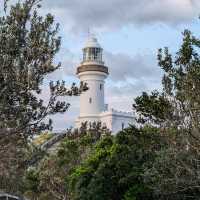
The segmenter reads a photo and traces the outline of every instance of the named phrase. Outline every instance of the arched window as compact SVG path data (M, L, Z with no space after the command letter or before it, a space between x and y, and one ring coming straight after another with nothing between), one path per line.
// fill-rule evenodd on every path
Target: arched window
M89 102L91 105L92 101L92 98L89 98Z

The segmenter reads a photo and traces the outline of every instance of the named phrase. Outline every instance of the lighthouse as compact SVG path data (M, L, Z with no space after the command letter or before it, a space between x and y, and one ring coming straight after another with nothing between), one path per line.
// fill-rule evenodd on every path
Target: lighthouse
M88 90L84 92L80 95L80 114L77 120L75 121L76 127L80 127L82 123L87 122L101 122L103 126L105 126L112 131L116 132L125 127L129 125L128 124L133 122L133 117L132 113L128 112L120 112L113 109L108 109L108 107L105 103L104 91L105 89L105 81L109 74L109 71L103 60L103 49L100 45L97 40L94 36L90 36L87 40L82 50L82 60L80 64L77 68L77 72L76 73L80 81L86 83L88 87Z

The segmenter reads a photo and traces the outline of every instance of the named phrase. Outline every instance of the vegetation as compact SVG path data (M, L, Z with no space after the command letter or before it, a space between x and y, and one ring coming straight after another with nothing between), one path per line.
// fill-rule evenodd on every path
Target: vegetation
M199 84L200 82L200 61L199 52L200 42L190 31L185 30L183 34L183 42L181 47L174 57L169 52L168 48L160 49L158 55L159 66L164 70L163 82L163 90L161 94L157 92L150 95L145 93L140 97L137 98L134 107L138 112L139 116L138 121L144 124L150 122L160 128L160 134L165 135L167 144L167 147L158 152L157 158L151 167L147 169L144 175L151 185L154 191L160 199L198 199L200 194L199 185L199 179L198 175L199 171L199 143L200 135L199 128L200 114L199 116L200 108Z
M71 88L67 89L64 82L50 82L50 97L46 105L43 100L37 97L41 94L41 87L44 79L47 74L51 73L60 67L60 64L55 64L54 61L55 54L60 50L61 39L58 35L59 28L58 24L55 24L53 16L49 14L44 17L39 16L37 11L40 7L40 0L28 0L20 1L15 5L7 7L8 0L5 0L5 13L0 18L0 96L1 94L0 103L0 180L7 180L9 186L13 182L13 188L17 187L20 178L27 167L27 159L28 143L31 137L40 133L46 130L51 130L52 126L52 120L46 121L47 117L57 113L63 113L69 108L69 103L59 101L57 97L64 96L78 95L84 88L83 84L79 89L73 84ZM5 184L2 189L7 190Z
M70 177L70 184L74 195L74 199L80 199L84 200L90 199L105 200L109 199L118 200L125 199L123 200L134 199L152 199L153 195L152 191L148 185L144 181L142 177L147 164L154 161L155 157L155 150L161 149L161 145L158 145L160 139L156 128L150 128L138 129L134 127L131 127L121 132L115 137L105 137L95 146L94 150L89 157L78 167L74 170Z
M1 190L20 193L32 200L113 200L198 200L200 195L200 163L200 61L199 51L200 41L188 30L184 31L182 45L174 57L167 48L158 50L158 63L164 73L162 81L163 91L153 91L149 94L145 92L140 96L136 98L133 107L137 114L137 127L131 126L113 137L105 127L101 127L100 123L84 124L80 129L70 133L63 139L54 154L41 154L42 152L31 145L35 142L38 146L52 136L48 134L43 134L31 144L33 136L52 129L52 121L45 123L45 118L59 112L64 113L70 105L57 99L61 96L67 96L78 95L88 88L82 84L79 89L73 84L71 88L67 89L64 82L50 83L50 98L48 103L44 104L43 100L37 97L41 92L41 86L46 75L56 70L60 65L55 65L54 60L55 54L59 51L61 38L57 36L59 28L54 22L53 17L49 14L45 17L39 16L37 11L40 7L39 0L24 0L24 1L8 8L5 0L5 13L0 18L0 91L1 96L0 103L0 176ZM33 164L30 160L36 154L39 162Z
M105 132L102 135L94 134L95 129L91 130L89 127L89 129L81 128L82 133L78 136L76 131L68 134L61 142L57 150L54 154L48 154L40 161L38 165L29 169L26 174L23 181L24 188L23 189L24 195L30 199L45 200L50 200L71 199L72 194L68 184L69 180L68 180L73 170L81 164L84 160L88 158L94 147L97 141L99 141L101 137L107 137L111 132ZM96 127L97 128L103 132L104 128L100 128L98 123Z
M199 77L200 71L200 58L198 52L199 52L200 42L197 38L192 35L190 31L186 30L183 34L183 43L175 58L169 53L167 47L164 51L160 50L158 56L159 64L163 69L165 73L163 79L163 95L170 105L172 111L168 118L165 119L162 125L165 128L163 132L167 135L168 147L163 151L159 152L158 158L153 165L151 169L148 170L150 180L154 182L155 191L164 199L198 199L200 194L198 172L199 174L199 157L200 119L199 117L200 107L199 85L200 81ZM156 174L156 179L154 180L153 176L155 177Z

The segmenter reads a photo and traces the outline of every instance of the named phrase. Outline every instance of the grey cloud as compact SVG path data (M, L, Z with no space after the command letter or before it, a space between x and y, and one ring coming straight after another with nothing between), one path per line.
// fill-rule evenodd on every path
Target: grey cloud
M110 78L115 81L125 81L128 79L133 79L137 80L142 78L151 79L151 78L156 79L160 77L161 75L161 71L157 65L156 60L156 55L152 54L147 54L141 55L143 54L137 54L131 57L131 56L122 53L114 54L107 52L106 51L105 56L106 65L108 65L110 72Z
M76 72L76 63L72 60L63 58L63 61L61 67L52 73L47 76L47 80L54 80L52 81L61 80L65 80L66 78L66 76L75 76Z
M155 23L162 23L170 25L176 25L192 19L195 17L198 17L199 12L200 4L199 0L133 0L108 0L110 1L102 0L60 0L54 1L50 0L46 0L44 3L44 8L53 10L57 15L61 14L64 21L63 22L67 25L69 22L75 30L85 29L91 27L95 29L101 29L120 28L127 25L143 25Z
M107 95L106 95L109 100L109 98L118 97L119 99L122 98L132 98L137 96L140 95L141 91L148 90L147 84L143 82L137 81L139 82L132 83L126 82L125 84L119 85L114 85L112 84L107 86L107 92L106 90Z
M79 30L86 31L89 27L97 31L103 30L118 29L128 25L146 25L150 24L161 23L169 25L177 25L191 20L198 17L200 8L200 0L108 0L55 0L43 0L43 6L41 14L46 14L44 13L50 12L56 16L57 21L61 23L63 31L75 30L77 33ZM14 3L17 0L10 0L10 3ZM1 8L2 6L2 2L0 2Z

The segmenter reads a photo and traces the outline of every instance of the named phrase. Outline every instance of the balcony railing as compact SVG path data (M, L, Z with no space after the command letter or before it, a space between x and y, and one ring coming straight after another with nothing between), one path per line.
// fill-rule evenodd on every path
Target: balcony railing
M82 65L81 67L80 65L77 69L77 74L82 73L80 72L93 71L103 72L107 74L110 73L108 71L108 67L101 65Z

